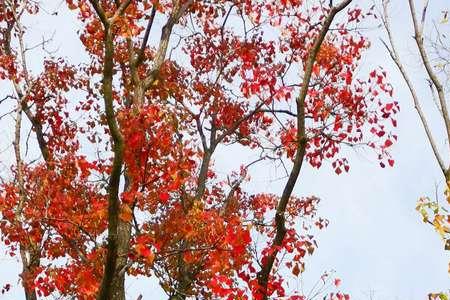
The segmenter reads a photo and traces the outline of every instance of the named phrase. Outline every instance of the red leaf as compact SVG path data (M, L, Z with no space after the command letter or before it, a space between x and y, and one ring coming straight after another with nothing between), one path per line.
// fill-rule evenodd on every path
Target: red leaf
M387 148L391 146L392 146L393 142L389 139L388 138L385 142L384 147Z
M352 73L349 71L347 71L345 79L346 80L346 84L350 85L352 82Z
M166 192L162 192L159 194L159 198L162 203L167 203L170 198L170 195Z
M385 135L385 131L382 130L380 131L376 134L380 137L384 136Z
M339 286L341 283L341 279L336 278L334 281L334 285L337 287L339 287Z
M293 275L298 276L300 273L300 269L298 264L295 264L294 268L292 270Z
M334 126L333 130L336 131L338 131L341 127L342 129L342 123L340 114L339 116L338 114L335 118Z

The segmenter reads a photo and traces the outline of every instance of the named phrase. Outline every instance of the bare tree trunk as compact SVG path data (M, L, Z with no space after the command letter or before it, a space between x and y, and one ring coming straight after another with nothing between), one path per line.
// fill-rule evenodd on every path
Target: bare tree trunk
M15 214L15 221L18 226L22 226L22 210L27 200L24 186L23 167L23 163L21 158L20 145L21 137L22 111L22 104L20 98L17 104L16 114L15 131L14 149L17 167L17 180L19 188L19 200ZM33 275L35 270L40 264L40 252L32 247L32 245L25 245L21 243L20 246L20 254L22 262L22 271L21 276L26 300L36 300L37 298L35 290L29 285L34 281Z
M17 180L19 188L19 201L15 213L15 223L21 226L22 216L22 210L27 200L23 174L23 164L20 147L22 123L23 104L33 86L28 75L23 38L24 31L20 22L20 17L22 12L17 13L14 2L5 2L10 8L13 15L13 21L9 22L7 27L4 32L3 49L8 55L12 55L11 44L11 39L14 28L18 27L17 35L19 42L20 55L22 60L21 62L25 76L27 91L24 90L14 78L12 80L14 88L18 97L17 102L15 128L14 151L17 168ZM30 285L34 278L31 276L40 264L40 253L39 248L35 249L27 245L20 243L20 254L22 262L22 271L21 276L26 300L36 300L37 296L35 291ZM45 161L49 158L44 155Z

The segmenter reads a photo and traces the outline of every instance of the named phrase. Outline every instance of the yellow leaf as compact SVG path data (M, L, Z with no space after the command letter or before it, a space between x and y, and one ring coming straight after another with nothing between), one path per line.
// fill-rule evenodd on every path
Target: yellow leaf
M441 21L439 22L442 24L447 24L448 22L448 13L450 12L446 11L443 11L443 17Z

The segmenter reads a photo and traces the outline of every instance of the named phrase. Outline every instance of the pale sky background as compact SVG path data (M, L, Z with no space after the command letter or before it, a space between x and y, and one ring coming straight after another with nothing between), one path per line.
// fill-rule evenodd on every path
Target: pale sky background
M371 69L381 64L388 72L390 80L395 89L395 98L400 102L401 111L398 117L398 142L393 148L392 153L396 162L394 168L381 169L368 150L348 150L351 167L349 174L337 176L327 164L319 170L313 169L305 163L294 193L301 196L316 195L322 199L319 209L319 215L330 219L330 226L316 236L320 246L307 263L303 281L306 292L324 271L333 269L342 281L342 289L356 300L369 300L369 293L373 294L372 300L412 300L425 299L429 292L440 291L450 288L450 277L447 272L450 254L444 251L443 243L431 227L424 224L415 209L417 199L424 195L435 196L435 185L442 187L442 179L412 104L411 98L402 79L378 40L385 35L380 27L367 32L372 41L372 47L365 55L364 66ZM424 107L429 113L435 113L422 72L416 61L407 0L393 0L391 12L394 33L404 61L410 70L416 75L414 81L421 97L425 100ZM66 12L63 4L59 15L32 20L32 37L38 41L44 32L47 36L55 30L54 45L59 46L59 55L82 60L82 50L74 25L74 16ZM13 283L13 289L5 295L0 295L0 300L19 300L24 298L21 287L17 282L20 265L17 260L0 253L0 287L7 283ZM250 192L266 192L279 193L285 180L271 181L281 176L281 171L277 174L271 165L262 165L252 170L254 180L246 189ZM147 299L167 299L152 279L127 281L128 299L136 299L140 293ZM245 153L238 152L231 147L216 153L215 160L217 169L223 172L238 168L228 157L247 157ZM0 150L4 150L11 138L10 129L3 120L0 124L0 141ZM441 9L450 7L450 2L431 0L429 14L440 18ZM58 6L60 0L43 1L51 12ZM0 82L0 96L11 89L4 82ZM40 60L30 57L30 64L37 68ZM0 161L7 163L6 152L0 152ZM363 0L353 2L368 5L373 1ZM433 129L443 125L434 119ZM416 1L419 8L423 1ZM446 145L442 137L441 146Z

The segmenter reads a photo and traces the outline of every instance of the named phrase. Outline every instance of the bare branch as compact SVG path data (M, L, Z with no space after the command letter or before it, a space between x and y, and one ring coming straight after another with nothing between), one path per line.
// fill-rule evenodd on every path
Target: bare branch
M137 57L135 63L136 66L139 66L142 62L144 55L145 50L149 37L150 33L154 20L156 13L156 7L155 4L152 8L150 16L146 29L142 43Z
M433 152L441 170L445 177L446 169L445 164L443 159L440 154L430 128L428 124L428 121L422 109L421 104L416 91L412 82L408 75L408 74L400 59L397 49L396 49L392 33L389 20L388 8L389 2L385 0L383 3L383 23L387 33L389 42L391 47L390 47L383 41L382 41L390 56L396 65L405 81L407 85L413 100L414 106L418 114Z
M415 8L413 0L409 0L410 11L413 22L415 34L414 38L422 60L422 62L426 70L429 77L436 89L441 107L444 121L446 127L447 135L447 141L450 149L450 119L446 101L445 96L444 89L440 81L434 71L430 63L429 58L424 46L423 37L423 27L419 25L416 16ZM424 10L424 15L425 13L426 7ZM428 1L425 2L428 3Z
M297 114L289 110L277 109L261 109L260 112L268 112L273 114L280 113L289 115L295 117L297 117Z

